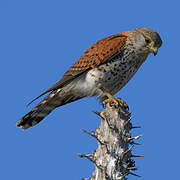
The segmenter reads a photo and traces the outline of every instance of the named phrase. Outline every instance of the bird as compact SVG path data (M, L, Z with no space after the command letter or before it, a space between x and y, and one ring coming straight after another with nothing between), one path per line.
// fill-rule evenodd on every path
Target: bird
M150 28L135 28L135 29L123 32L113 35L104 38L96 42L87 49L80 57L76 62L76 63L69 68L62 77L62 78L53 85L39 96L31 101L28 105L35 101L40 97L48 93L49 93L43 100L28 113L19 120L16 125L24 130L30 127L34 126L40 122L49 114L55 109L59 107L85 97L97 97L101 100L103 104L112 103L120 103L124 108L128 108L127 103L120 98L114 96L117 92L123 88L134 75L138 70L143 63L151 53L156 55L158 51L162 44L161 36L154 30Z

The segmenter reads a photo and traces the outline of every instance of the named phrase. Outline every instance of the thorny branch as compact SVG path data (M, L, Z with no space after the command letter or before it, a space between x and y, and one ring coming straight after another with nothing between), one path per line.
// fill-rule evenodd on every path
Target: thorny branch
M83 132L93 137L97 140L98 147L93 154L86 154L88 155L80 154L77 155L82 158L86 158L92 162L93 162L95 166L95 170L90 178L83 178L83 180L127 180L126 176L130 174L134 176L141 177L133 172L139 168L135 166L135 161L131 158L141 157L145 157L140 155L132 155L132 150L134 147L134 145L140 145L133 140L137 140L144 135L139 135L135 137L131 137L130 131L134 128L140 128L140 126L132 126L131 121L133 117L129 112L119 105L107 105L105 109L101 113L97 112L93 112L98 115L101 119L101 123L99 127L94 131L90 131L90 132L83 130Z

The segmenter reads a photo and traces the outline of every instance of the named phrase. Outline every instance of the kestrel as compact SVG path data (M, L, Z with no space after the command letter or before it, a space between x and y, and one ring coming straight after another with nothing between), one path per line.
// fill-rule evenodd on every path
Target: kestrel
M127 107L126 103L122 99L113 97L113 95L126 85L127 83L134 75L150 53L157 54L157 50L161 47L162 41L158 33L152 29L146 28L137 28L131 31L123 32L104 38L100 40L95 43L85 51L79 59L64 75L60 80L31 102L31 103L43 95L50 92L50 94L46 97L34 108L20 120L17 122L17 126L23 128L21 129L26 129L37 124L56 108L68 103L72 102L85 97L90 97L95 96L100 98L105 104L108 102L114 101L115 103L119 102L126 107Z

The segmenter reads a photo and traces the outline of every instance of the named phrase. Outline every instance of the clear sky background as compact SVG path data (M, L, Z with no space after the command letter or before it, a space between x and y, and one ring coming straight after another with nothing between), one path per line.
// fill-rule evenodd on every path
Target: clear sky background
M145 158L137 159L136 163L139 169L136 173L142 176L145 180L158 179L179 179L180 146L179 141L180 120L179 116L180 70L180 59L179 55L180 49L180 13L178 0L153 0L149 1L143 0L129 0L125 1L119 0L93 0L89 1L83 0L55 0L0 0L0 60L1 98L0 105L1 109L0 132L0 180L36 180L41 179L45 180L54 179L76 180L85 177L89 177L94 169L92 163L85 159L78 158L76 153L92 153L97 146L96 141L88 135L81 133L81 129L93 130L99 126L99 118L92 113L93 109L101 112L102 108L95 98L84 99L64 106L56 110L38 125L25 131L23 131L15 126L16 121L31 109L36 103L26 109L26 104L57 81L63 74L80 56L90 45L103 37L138 27L149 27L158 31L162 38L163 44L157 56L150 55L133 79L117 94L129 104L130 110L135 116L133 120L134 125L141 125L142 129L133 131L134 135L145 134L139 142L143 145L134 148L134 154L145 155ZM138 179L130 175L129 179Z

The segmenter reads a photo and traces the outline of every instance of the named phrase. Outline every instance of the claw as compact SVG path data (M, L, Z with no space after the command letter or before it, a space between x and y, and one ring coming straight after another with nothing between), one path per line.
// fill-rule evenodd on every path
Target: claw
M104 105L109 104L107 103L112 104L119 105L123 107L127 110L129 110L129 108L126 102L124 102L121 98L117 97L114 97L108 92L104 89L101 90L105 93L103 94L108 98L106 99L101 103Z
M108 97L108 99L104 100L103 103L105 105L109 103L110 104L114 103L115 105L119 105L119 104L125 108L125 109L129 109L129 108L126 102L124 102L121 98L117 97L115 97L111 96L113 97Z
M118 97L115 98L120 102L120 106L121 104L124 108L129 110L128 104L120 98Z

